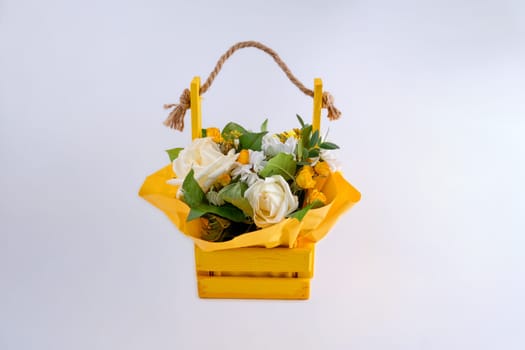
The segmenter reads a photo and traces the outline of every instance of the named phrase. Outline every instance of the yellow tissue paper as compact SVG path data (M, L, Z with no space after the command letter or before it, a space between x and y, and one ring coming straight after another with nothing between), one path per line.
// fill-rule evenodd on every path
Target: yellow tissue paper
M361 194L349 183L345 180L340 172L333 173L328 177L323 189L327 199L327 205L316 209L309 210L301 222L296 219L288 218L279 223L266 228L242 234L228 241L222 242L209 242L201 239L201 225L199 220L186 221L190 208L182 201L176 198L178 187L167 184L167 180L174 178L171 164L147 177L139 192L140 196L164 212L177 228L183 233L192 239L197 246L204 251L214 251L246 247L262 247L271 248L281 246L293 248L300 244L307 242L317 242L325 236L342 214L360 200Z

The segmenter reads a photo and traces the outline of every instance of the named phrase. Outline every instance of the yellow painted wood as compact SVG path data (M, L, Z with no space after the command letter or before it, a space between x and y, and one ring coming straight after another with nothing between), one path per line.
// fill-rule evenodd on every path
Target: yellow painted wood
M313 109L313 114L312 129L313 131L318 130L320 130L321 111L322 105L322 93L323 95L322 86L322 80L319 78L315 78L314 81L314 86Z
M195 76L190 84L191 112L192 139L200 138L202 135L202 126L201 122L202 118L201 111L200 86L200 77Z
M308 299L310 292L310 279L306 278L282 278L260 277L255 278L239 277L203 277L198 277L198 289L200 298L224 298L247 299Z
M289 248L275 248L271 249L253 248L242 248L211 252L205 252L195 246L196 267L197 271L212 271L221 272L225 271L236 272L273 272L277 273L286 272L292 272L304 274L305 277L311 277L313 273L311 263L314 251L312 246L291 249Z
M313 275L314 267L314 243L296 248L242 248L211 252L204 252L195 245L195 259L199 296L203 298L234 298L277 299L307 299L309 295L310 280Z

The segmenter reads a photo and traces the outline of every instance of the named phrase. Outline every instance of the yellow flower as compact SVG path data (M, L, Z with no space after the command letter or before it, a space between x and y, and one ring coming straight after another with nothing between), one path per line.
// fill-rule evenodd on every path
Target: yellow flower
M240 151L239 154L237 161L242 164L249 164L250 156L249 151L250 150L244 149Z
M240 131L236 130L231 130L229 133L229 137L233 139L238 139L241 135L242 137L242 133Z
M299 139L301 135L301 130L296 128L289 131L285 131L280 134L277 135L279 139L282 143L285 143L288 138L292 138Z
M320 191L316 189L312 189L307 192L306 204L310 204L317 200L321 202L322 202L323 205L325 205L327 201L325 194Z
M223 139L221 133L219 129L215 127L211 127L206 129L206 137L210 137L212 138L214 142L219 143L223 141Z
M218 177L216 182L222 186L224 187L225 186L231 183L231 178L229 174L228 173L224 173Z
M297 175L296 180L297 185L302 188L305 189L313 188L316 184L316 183L313 179L314 172L311 166L307 165L301 169Z
M316 181L315 189L319 190L320 191L322 190L328 179L328 177L326 176L315 176L314 179L315 183Z
M314 168L316 173L322 176L329 176L331 171L329 166L326 162L320 161L318 161Z

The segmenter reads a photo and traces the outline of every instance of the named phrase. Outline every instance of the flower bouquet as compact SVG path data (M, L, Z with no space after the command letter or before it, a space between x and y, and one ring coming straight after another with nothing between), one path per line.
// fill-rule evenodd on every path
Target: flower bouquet
M190 89L183 92L179 104L165 106L173 109L165 124L182 131L184 115L187 109L191 109L193 142L185 148L175 148L167 151L171 164L147 177L140 191L139 195L164 212L177 227L194 241L199 297L211 297L305 299L309 294L309 280L313 274L313 245L324 237L342 214L360 199L360 193L342 177L334 153L339 147L320 132L321 107L326 108L330 119L337 119L341 113L333 106L333 98L327 92L323 93L321 80L316 78L314 91L308 89L297 80L274 51L257 42L242 42L235 45L222 56L213 72L201 87L198 76L193 80ZM296 86L314 98L314 116L311 125L298 116L298 128L276 133L268 132L268 120L264 121L258 131L251 131L236 123L230 122L221 129L215 127L201 128L200 97L209 87L226 59L237 50L245 47L255 47L270 54Z
M279 133L269 133L267 129L268 119L263 123L259 132L249 131L239 124L230 122L221 130L215 127L201 129L202 137L194 139L188 147L167 150L172 166L152 175L146 182L140 194L165 211L182 231L190 236L204 250L228 249L249 246L262 246L269 247L282 246L295 247L299 238L318 242L328 231L324 221L342 213L346 208L340 204L338 199L356 198L356 191L345 182L338 170L339 165L334 153L338 146L321 136L319 131L296 115L301 127ZM164 187L166 196L162 202L155 201L148 189L151 184ZM165 205L168 199L183 206L185 210L177 210L175 206Z
M203 130L203 138L194 139L190 146L184 149L178 148L167 151L171 159L175 177L166 182L178 187L177 198L185 202L190 208L187 221L200 219L202 240L220 242L227 241L241 234L268 227L279 223L288 217L301 221L310 209L318 208L327 204L327 197L322 191L327 179L337 168L334 158L329 152L339 147L334 144L323 140L318 130L312 131L312 125L305 124L301 117L297 116L302 127L277 134L270 134L266 131L268 119L262 124L260 132L252 132L235 123L229 123L221 130L213 127Z

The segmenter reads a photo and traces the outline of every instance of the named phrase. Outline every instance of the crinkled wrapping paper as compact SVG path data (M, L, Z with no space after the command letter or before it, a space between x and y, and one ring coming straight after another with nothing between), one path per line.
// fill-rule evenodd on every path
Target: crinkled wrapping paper
M231 240L224 242L211 242L200 239L200 234L201 225L199 220L186 221L190 208L182 201L176 198L177 187L167 184L167 180L174 177L172 166L169 165L147 177L140 190L139 195L165 213L178 229L193 240L198 247L205 251L213 251L245 247L259 246L269 248L280 246L295 247L303 241L310 241L317 242L324 237L342 214L360 200L361 194L349 183L345 180L340 172L333 173L328 179L323 189L329 203L321 208L309 210L301 222L295 219L286 219L278 224L262 229L240 235Z

